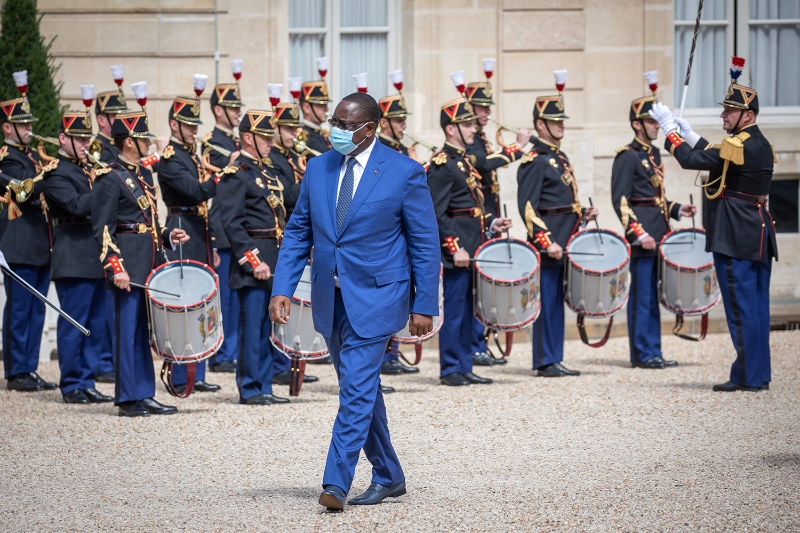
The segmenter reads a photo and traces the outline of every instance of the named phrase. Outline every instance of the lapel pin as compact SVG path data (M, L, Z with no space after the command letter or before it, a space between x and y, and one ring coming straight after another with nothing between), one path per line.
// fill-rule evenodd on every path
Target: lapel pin
M375 174L378 174L379 172L376 168L374 171Z

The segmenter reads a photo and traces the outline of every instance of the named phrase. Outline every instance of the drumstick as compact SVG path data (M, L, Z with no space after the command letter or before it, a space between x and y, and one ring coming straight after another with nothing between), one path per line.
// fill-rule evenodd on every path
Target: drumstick
M183 263L182 244L182 240L179 240L179 244L180 276L181 283L182 285L183 273L183 266L182 261ZM178 229L182 229L181 221L181 217L179 215L178 220Z
M507 235L508 251L508 255L509 261L512 261L512 253L511 246L512 238L510 232L510 228L506 231ZM505 218L508 218L506 205L504 202L503 207L503 213Z
M567 251L568 256L569 255L580 255L599 256L603 256L606 254L602 253L589 252L571 251Z
M602 234L599 227L599 223L596 217L595 217L594 221L597 229L598 231L598 235L600 239L600 243L604 245ZM591 197L588 198L591 207L593 207L593 202Z
M157 289L152 288L148 286L131 282L128 284L133 287L144 289L154 292L162 293L167 295L175 297L180 298L180 295L173 293Z
M696 231L695 220L695 216L693 212L692 217L693 240L696 240L696 236L695 229ZM693 194L690 193L690 204L693 204Z
M470 262L481 262L499 264L512 264L512 262L506 261L501 261L484 259L476 258L470 258Z

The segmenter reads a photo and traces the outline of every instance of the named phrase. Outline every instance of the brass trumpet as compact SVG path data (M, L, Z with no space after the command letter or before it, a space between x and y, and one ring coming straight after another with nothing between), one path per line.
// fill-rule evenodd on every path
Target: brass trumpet
M87 150L84 152L88 160L92 163L96 165L98 165L102 168L104 168L108 166L108 164L102 161L89 150Z
M48 163L54 160L55 158L47 154L43 144L48 143L60 147L60 141L56 138L40 136L32 132L30 132L31 137L39 141L39 144L37 148L37 152L39 156L41 161Z
M496 134L496 140L500 146L507 147L508 145L503 141L502 134L503 130L508 131L514 134L518 134L519 128L512 127L501 123L490 116L489 115L488 119L495 124L498 128Z
M293 140L295 145L296 151L300 154L304 154L307 152L314 156L320 156L321 152L314 150L307 146L305 142L295 137Z
M32 193L34 184L32 178L28 178L23 180L11 179L7 187L16 197L17 203L23 203L27 201Z
M408 137L412 142L412 147L415 145L419 145L424 147L433 152L437 151L437 147L430 143L421 139L415 137L409 133L405 130L403 130L402 133L404 137Z
M214 145L209 142L205 140L201 140L201 143L205 146L219 153L224 156L229 157L231 156L232 152L226 149L216 145Z
M36 139L42 143L48 143L60 147L60 141L56 138L41 136L32 132L30 134L32 138Z

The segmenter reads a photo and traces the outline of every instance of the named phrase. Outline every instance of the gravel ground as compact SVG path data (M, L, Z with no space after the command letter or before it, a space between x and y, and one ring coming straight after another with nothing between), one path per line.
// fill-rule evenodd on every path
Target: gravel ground
M158 400L180 405L179 415L122 420L111 405L65 406L58 391L30 394L0 391L0 531L609 531L784 531L800 529L800 373L796 364L800 332L772 332L773 380L771 392L712 394L711 385L726 380L733 355L728 335L714 335L698 344L664 336L665 356L680 360L679 368L656 371L629 368L626 338L612 339L604 349L592 350L573 340L566 344L566 364L584 372L582 377L549 380L531 377L529 346L516 346L509 365L477 371L496 380L494 385L452 389L439 386L436 353L426 350L419 375L385 378L399 392L386 397L393 440L406 472L409 494L373 508L348 507L342 514L328 514L316 503L332 424L337 408L337 387L331 366L308 366L321 381L307 386L291 406L239 406L232 374L209 374L209 381L222 384L224 391L171 401L159 384ZM370 467L362 456L351 496L359 494L369 483ZM57 381L58 367L54 361L40 366L42 377ZM114 386L97 386L111 395ZM287 395L286 387L276 387L277 394Z

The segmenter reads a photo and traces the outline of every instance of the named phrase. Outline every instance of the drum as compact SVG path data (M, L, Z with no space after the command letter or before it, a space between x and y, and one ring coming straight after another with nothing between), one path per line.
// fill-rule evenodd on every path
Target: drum
M182 269L179 261L165 263L151 272L147 279L145 292L148 299L148 312L151 329L151 345L158 355L167 362L178 364L197 363L209 358L217 352L223 341L222 319L219 301L218 276L209 266L193 260L183 260Z
M270 340L274 347L287 357L307 360L324 358L329 352L323 337L314 328L311 306L311 262L305 266L303 273L292 298L289 321L286 325L273 324Z
M443 294L443 284L442 280L443 270L440 266L438 302L439 315L433 317L433 328L431 332L422 336L411 336L409 324L406 325L405 328L393 336L393 341L402 344L411 344L415 346L415 361L411 362L403 357L406 362L412 365L418 365L421 358L421 348L422 344L434 336L441 329L443 318L443 303L444 299Z
M705 251L706 237L704 230L686 228L673 231L665 235L660 242L659 259L659 296L661 304L668 310L676 314L676 325L673 331L677 336L691 340L699 340L704 338L707 328L707 313L719 304L721 296L714 267L712 254ZM689 337L680 333L684 316L702 316L700 338Z
M612 317L624 307L628 300L629 290L630 246L618 233L605 229L588 229L572 236L567 244L566 251L567 266L565 284L565 301L570 309L578 314L578 328L583 342L593 347L603 346L609 337L613 319L609 323L604 337L598 342L590 343L586 334L584 324L585 317L598 318Z
M525 328L533 323L539 315L541 307L539 286L540 278L540 261L538 252L527 242L515 239L495 238L481 245L475 252L475 285L474 296L475 315L479 321L492 330L510 332ZM508 344L508 334L506 351L510 351Z

